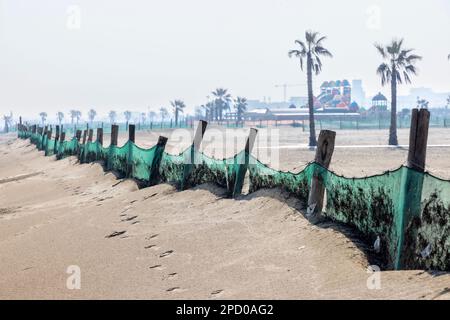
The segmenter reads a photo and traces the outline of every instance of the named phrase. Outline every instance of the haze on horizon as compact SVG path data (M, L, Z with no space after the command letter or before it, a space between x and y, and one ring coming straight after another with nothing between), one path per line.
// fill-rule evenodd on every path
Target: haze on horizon
M367 96L380 91L389 96L389 87L382 88L376 69L382 60L373 45L376 41L384 44L396 37L405 39L406 47L414 48L424 59L418 63L419 75L413 78L413 84L399 86L399 95L408 94L410 87L428 87L437 92L450 92L450 62L446 59L450 51L450 2L446 0L401 0L397 1L379 0L316 1L290 0L190 0L143 1L135 0L40 0L0 0L0 115L13 111L15 116L22 115L35 118L40 111L47 111L50 121L58 111L66 112L74 108L82 110L85 115L88 108L95 108L100 116L105 116L109 110L156 111L162 106L169 107L169 100L183 99L192 114L194 107L206 103L206 97L217 87L226 87L233 96L243 96L253 100L268 97L273 101L283 101L283 91L276 84L306 84L306 74L301 71L297 60L288 58L287 51L296 47L293 40L303 38L305 30L312 29L328 37L324 44L334 55L333 59L324 58L323 72L314 78L315 92L322 81L340 79L362 79ZM288 89L288 96L306 96L306 86Z

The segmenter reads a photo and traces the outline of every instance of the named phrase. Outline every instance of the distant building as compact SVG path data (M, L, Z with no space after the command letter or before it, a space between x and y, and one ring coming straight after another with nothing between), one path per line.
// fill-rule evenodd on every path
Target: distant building
M369 110L369 112L378 113L387 111L388 99L380 92L372 98L372 106Z
M352 100L358 104L360 106L364 107L365 105L366 96L362 86L362 80L356 79L357 80L352 80Z

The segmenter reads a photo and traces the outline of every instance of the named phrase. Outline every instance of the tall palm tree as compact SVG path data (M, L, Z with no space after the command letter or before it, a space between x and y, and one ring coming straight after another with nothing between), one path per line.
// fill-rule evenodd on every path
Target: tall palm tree
M394 39L391 43L385 46L378 44L374 44L377 50L385 61L377 68L377 73L381 78L381 82L383 86L390 82L391 88L391 120L389 134L389 145L398 145L397 132L397 85L404 83L411 83L411 76L417 74L417 68L414 66L417 61L422 59L422 57L411 53L415 49L403 49L403 39L398 40Z
M243 116L245 112L247 109L247 99L242 97L237 97L237 98L235 101L235 106L237 113L237 120L238 122L242 122L243 120Z
M62 121L64 117L64 113L59 111L57 113L57 117L59 125L61 125Z
M425 100L427 99L422 99L419 97L417 97L417 107L420 109L427 109L429 104L429 101Z
M227 91L227 89L221 88L217 88L216 90L212 92L213 96L215 97L214 100L214 118L217 120L222 120L223 116L223 111L227 109L229 110L230 108L230 104L232 100L231 96Z
M299 45L300 49L289 50L288 56L298 58L300 62L300 67L303 72L304 68L305 61L306 63L307 82L308 94L309 122L310 131L309 146L316 146L317 144L315 131L314 112L314 106L313 85L312 80L313 72L317 75L322 71L322 65L321 56L328 57L333 57L331 53L323 46L323 41L327 38L324 36L320 36L319 32L309 31L305 31L305 41L301 40L296 40L295 43Z
M175 100L170 102L172 107L173 107L174 114L175 118L175 126L179 125L178 124L179 112L183 113L183 109L186 107L185 103L181 100Z
M111 110L108 115L109 119L110 119L110 123L113 124L115 123L117 116L117 115L116 111L112 110Z
M4 132L7 133L9 132L9 128L13 125L12 124L13 115L11 111L9 117L8 115L4 115L3 117L4 121Z
M140 120L142 125L145 125L146 117L146 113L144 112L143 111L140 115Z
M46 112L40 112L39 115L41 118L42 125L44 125L45 122L47 117L48 116Z
M149 111L148 113L149 121L152 122L153 122L155 117L157 116L156 112L152 111Z
M164 121L164 120L168 115L169 114L166 108L165 107L161 107L160 110L160 114L162 121L163 123Z
M97 114L97 113L94 109L90 109L88 112L88 117L91 124L92 126L93 121Z
M81 117L81 111L77 110L70 110L71 122L73 126L74 122L74 119L76 119L76 123L78 126L78 123Z
M448 109L450 106L450 94L447 98L447 99L446 107L444 108Z
M128 131L129 120L130 121L132 115L131 111L128 111L128 110L124 112L124 114L126 121L126 127Z

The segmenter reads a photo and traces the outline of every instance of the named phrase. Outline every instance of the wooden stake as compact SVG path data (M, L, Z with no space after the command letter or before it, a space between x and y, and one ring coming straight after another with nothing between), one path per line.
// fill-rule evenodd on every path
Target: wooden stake
M426 157L427 142L430 116L430 112L425 109L413 109L412 112L407 167L402 178L402 195L401 204L403 207L400 211L402 215L399 222L400 231L398 237L396 255L394 264L395 270L417 268L416 259L417 259L415 242L406 244L404 242L406 234L417 235L417 231L418 226L412 222L415 217L420 219L421 213L421 203ZM425 248L418 248L422 250Z
M118 135L119 127L120 126L112 124L114 125L111 125L111 140L110 145L112 145L117 146L118 142Z
M150 185L156 185L159 181L159 170L160 164L165 147L168 140L168 138L163 136L159 136L155 152L150 170L149 186Z
M315 162L320 166L315 168L312 179L308 200L307 217L311 223L318 223L323 219L322 212L324 196L325 187L323 183L323 175L327 173L323 168L328 169L334 149L336 132L328 130L321 130L318 141L318 145L316 148Z
M88 134L88 142L92 142L93 140L93 129L89 129Z
M134 144L135 140L135 125L133 124L129 124L129 131L128 129L129 137L129 141L133 142Z
M101 146L102 144L103 146L103 128L97 128L97 140Z
M81 139L81 137L82 131L80 130L76 130L76 138L79 143Z
M83 137L82 144L85 145L86 143L87 134L87 130L83 130Z
M428 134L430 116L430 112L426 109L421 109L420 112L417 108L412 110L411 125L409 141L409 150L408 155L407 166L412 169L423 172L425 168L426 154Z
M235 182L233 188L233 192L232 194L234 198L241 194L244 181L245 177L248 167L249 163L250 155L252 151L258 130L251 127L249 135L247 139L244 151L244 156L243 163L239 164L237 170L235 174Z
M187 187L188 179L189 181L189 176L193 170L194 166L198 161L195 156L199 149L208 123L203 120L199 120L195 135L187 158L185 159L183 175L183 179L181 183L180 189L183 190Z

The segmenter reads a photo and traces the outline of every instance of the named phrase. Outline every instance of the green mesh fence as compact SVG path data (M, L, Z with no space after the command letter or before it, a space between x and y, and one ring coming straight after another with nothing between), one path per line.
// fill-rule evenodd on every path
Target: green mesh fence
M115 146L104 147L97 142L88 142L82 146L75 138L61 143L37 134L32 134L25 131L18 134L20 138L28 139L41 150L45 150L47 155L55 154L58 160L73 154L82 162L102 161L107 170L113 170L124 176L131 177L151 185L162 182L174 183L180 190L204 183L214 183L226 189L231 196L239 188L248 164L249 190L253 192L263 188L282 188L306 203L313 175L319 176L324 185L326 193L324 215L330 219L350 225L361 233L369 244L379 242L379 256L388 268L414 268L450 270L450 181L440 179L429 174L418 172L403 166L396 170L377 175L361 178L350 178L339 175L314 163L308 164L302 171L295 173L275 170L265 165L255 158L243 151L230 158L222 159L214 159L190 147L178 155L167 154L159 145L144 150L129 141L121 147Z

